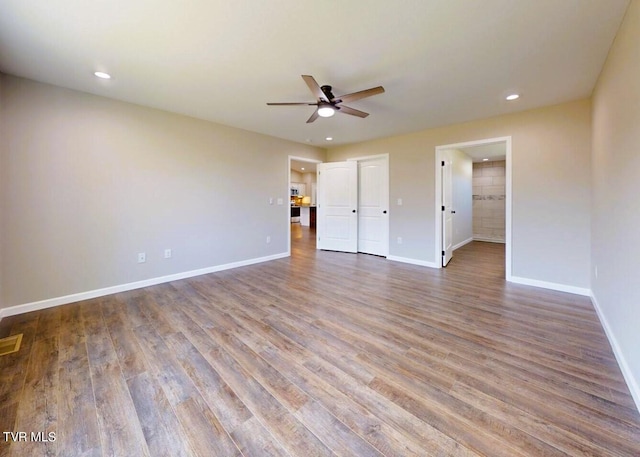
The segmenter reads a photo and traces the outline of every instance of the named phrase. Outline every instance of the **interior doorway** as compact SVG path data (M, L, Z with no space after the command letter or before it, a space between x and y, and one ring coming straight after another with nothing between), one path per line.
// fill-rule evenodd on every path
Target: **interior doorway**
M293 243L303 242L307 245L312 244L315 249L315 222L317 191L317 167L322 161L302 157L288 156L288 193L289 198L287 202L288 208L287 218L288 236L288 254L291 255Z
M450 260L454 250L474 240L504 243L505 261L505 278L510 281L511 274L511 137L500 137L440 146L436 147L435 232L435 249L436 267L441 268ZM490 163L495 165L495 174L499 174L501 166L503 171L503 177L496 176L496 185L489 185L484 189L474 185L473 166L465 166L469 173L468 181L473 191L464 197L465 205L456 202L456 190L460 191L460 180L456 181L455 173L449 178L447 173L443 173L447 166L455 170L455 155L467 156L468 161L483 164L476 168L476 178L483 173L478 173L479 169ZM487 214L496 217L495 230L478 228L478 215L474 213L485 204L491 208ZM472 227L471 232L467 229L462 239L452 239L457 222L459 226ZM503 208L503 238L499 237L500 222L498 222L499 207ZM448 185L452 187L448 190L453 196L453 201L446 201ZM487 176L494 174L494 170L487 169ZM473 227L473 216L476 215L476 223ZM476 185L481 180L476 179Z

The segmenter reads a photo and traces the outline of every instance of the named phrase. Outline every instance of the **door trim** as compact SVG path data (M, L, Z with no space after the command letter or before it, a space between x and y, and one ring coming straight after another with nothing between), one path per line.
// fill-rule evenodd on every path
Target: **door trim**
M323 161L309 158L289 155L287 161L287 185L286 192L285 205L287 209L286 214L287 240L287 256L291 256L291 217L290 200L291 178L291 161L294 160L316 164L323 163Z
M442 268L441 263L436 260L441 259L442 241L441 204L442 199L440 163L443 159L442 151L448 149L455 149L494 143L504 142L506 145L505 190L506 195L505 200L505 279L511 282L512 274L512 213L511 209L512 205L512 136L504 136L479 140L436 146L435 153L435 198L434 202L435 216L435 245L434 256L436 268Z

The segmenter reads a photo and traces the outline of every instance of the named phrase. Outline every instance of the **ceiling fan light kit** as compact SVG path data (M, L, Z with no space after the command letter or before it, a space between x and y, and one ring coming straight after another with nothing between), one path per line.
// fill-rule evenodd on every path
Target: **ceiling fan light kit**
M332 117L335 113L335 109L329 104L325 103L319 105L317 111L319 116L322 117Z
M316 99L316 102L296 102L274 103L266 103L270 106L282 106L301 105L316 106L317 108L306 123L314 122L319 117L332 117L336 112L340 112L362 118L366 118L369 114L359 110L342 105L341 103L354 101L384 92L384 88L380 86L336 97L332 94L332 87L328 85L319 86L315 79L309 75L302 75L303 79Z

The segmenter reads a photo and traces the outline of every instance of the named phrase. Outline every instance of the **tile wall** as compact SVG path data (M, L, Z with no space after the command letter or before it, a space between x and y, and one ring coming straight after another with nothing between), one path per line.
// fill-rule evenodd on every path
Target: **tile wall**
M505 242L505 160L473 163L473 236L475 240L499 242Z

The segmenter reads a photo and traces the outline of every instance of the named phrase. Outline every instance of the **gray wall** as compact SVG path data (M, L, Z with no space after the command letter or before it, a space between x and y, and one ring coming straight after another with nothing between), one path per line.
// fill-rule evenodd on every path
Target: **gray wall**
M325 150L190 118L2 75L0 174L2 270L1 308L220 265L286 253L289 214L288 154L324 160ZM268 205L268 197L283 198L283 205ZM147 263L137 264L137 252L146 252ZM162 258L165 248L173 249L173 259Z
M435 155L436 146L507 136L512 136L512 276L588 290L590 283L590 183L591 120L589 100L581 100L560 105L409 134L341 147L329 150L327 160L336 161L354 157L386 153L390 153L390 255L435 263L434 229ZM399 245L394 242L399 236L403 237L403 244ZM403 206L396 205L398 197L403 199Z
M270 206L266 203L269 196L287 198L287 155L305 156L323 161L324 150L172 114L5 76L3 82L2 202L4 206L2 274L3 307L185 271L286 252L286 206ZM434 200L435 146L508 135L513 136L513 276L585 288L590 286L590 101L577 102L343 147L327 152L330 160L390 152L390 240L403 237L403 244L390 243L390 255L434 263ZM148 252L147 264L136 264L136 252ZM174 250L174 258L169 261L159 258L166 247ZM273 237L270 246L265 243L266 235Z
M593 171L592 236L592 292L621 367L640 409L640 241L638 235L640 229L640 2L634 1L630 5L629 9L610 52L593 96L593 144L592 167Z

